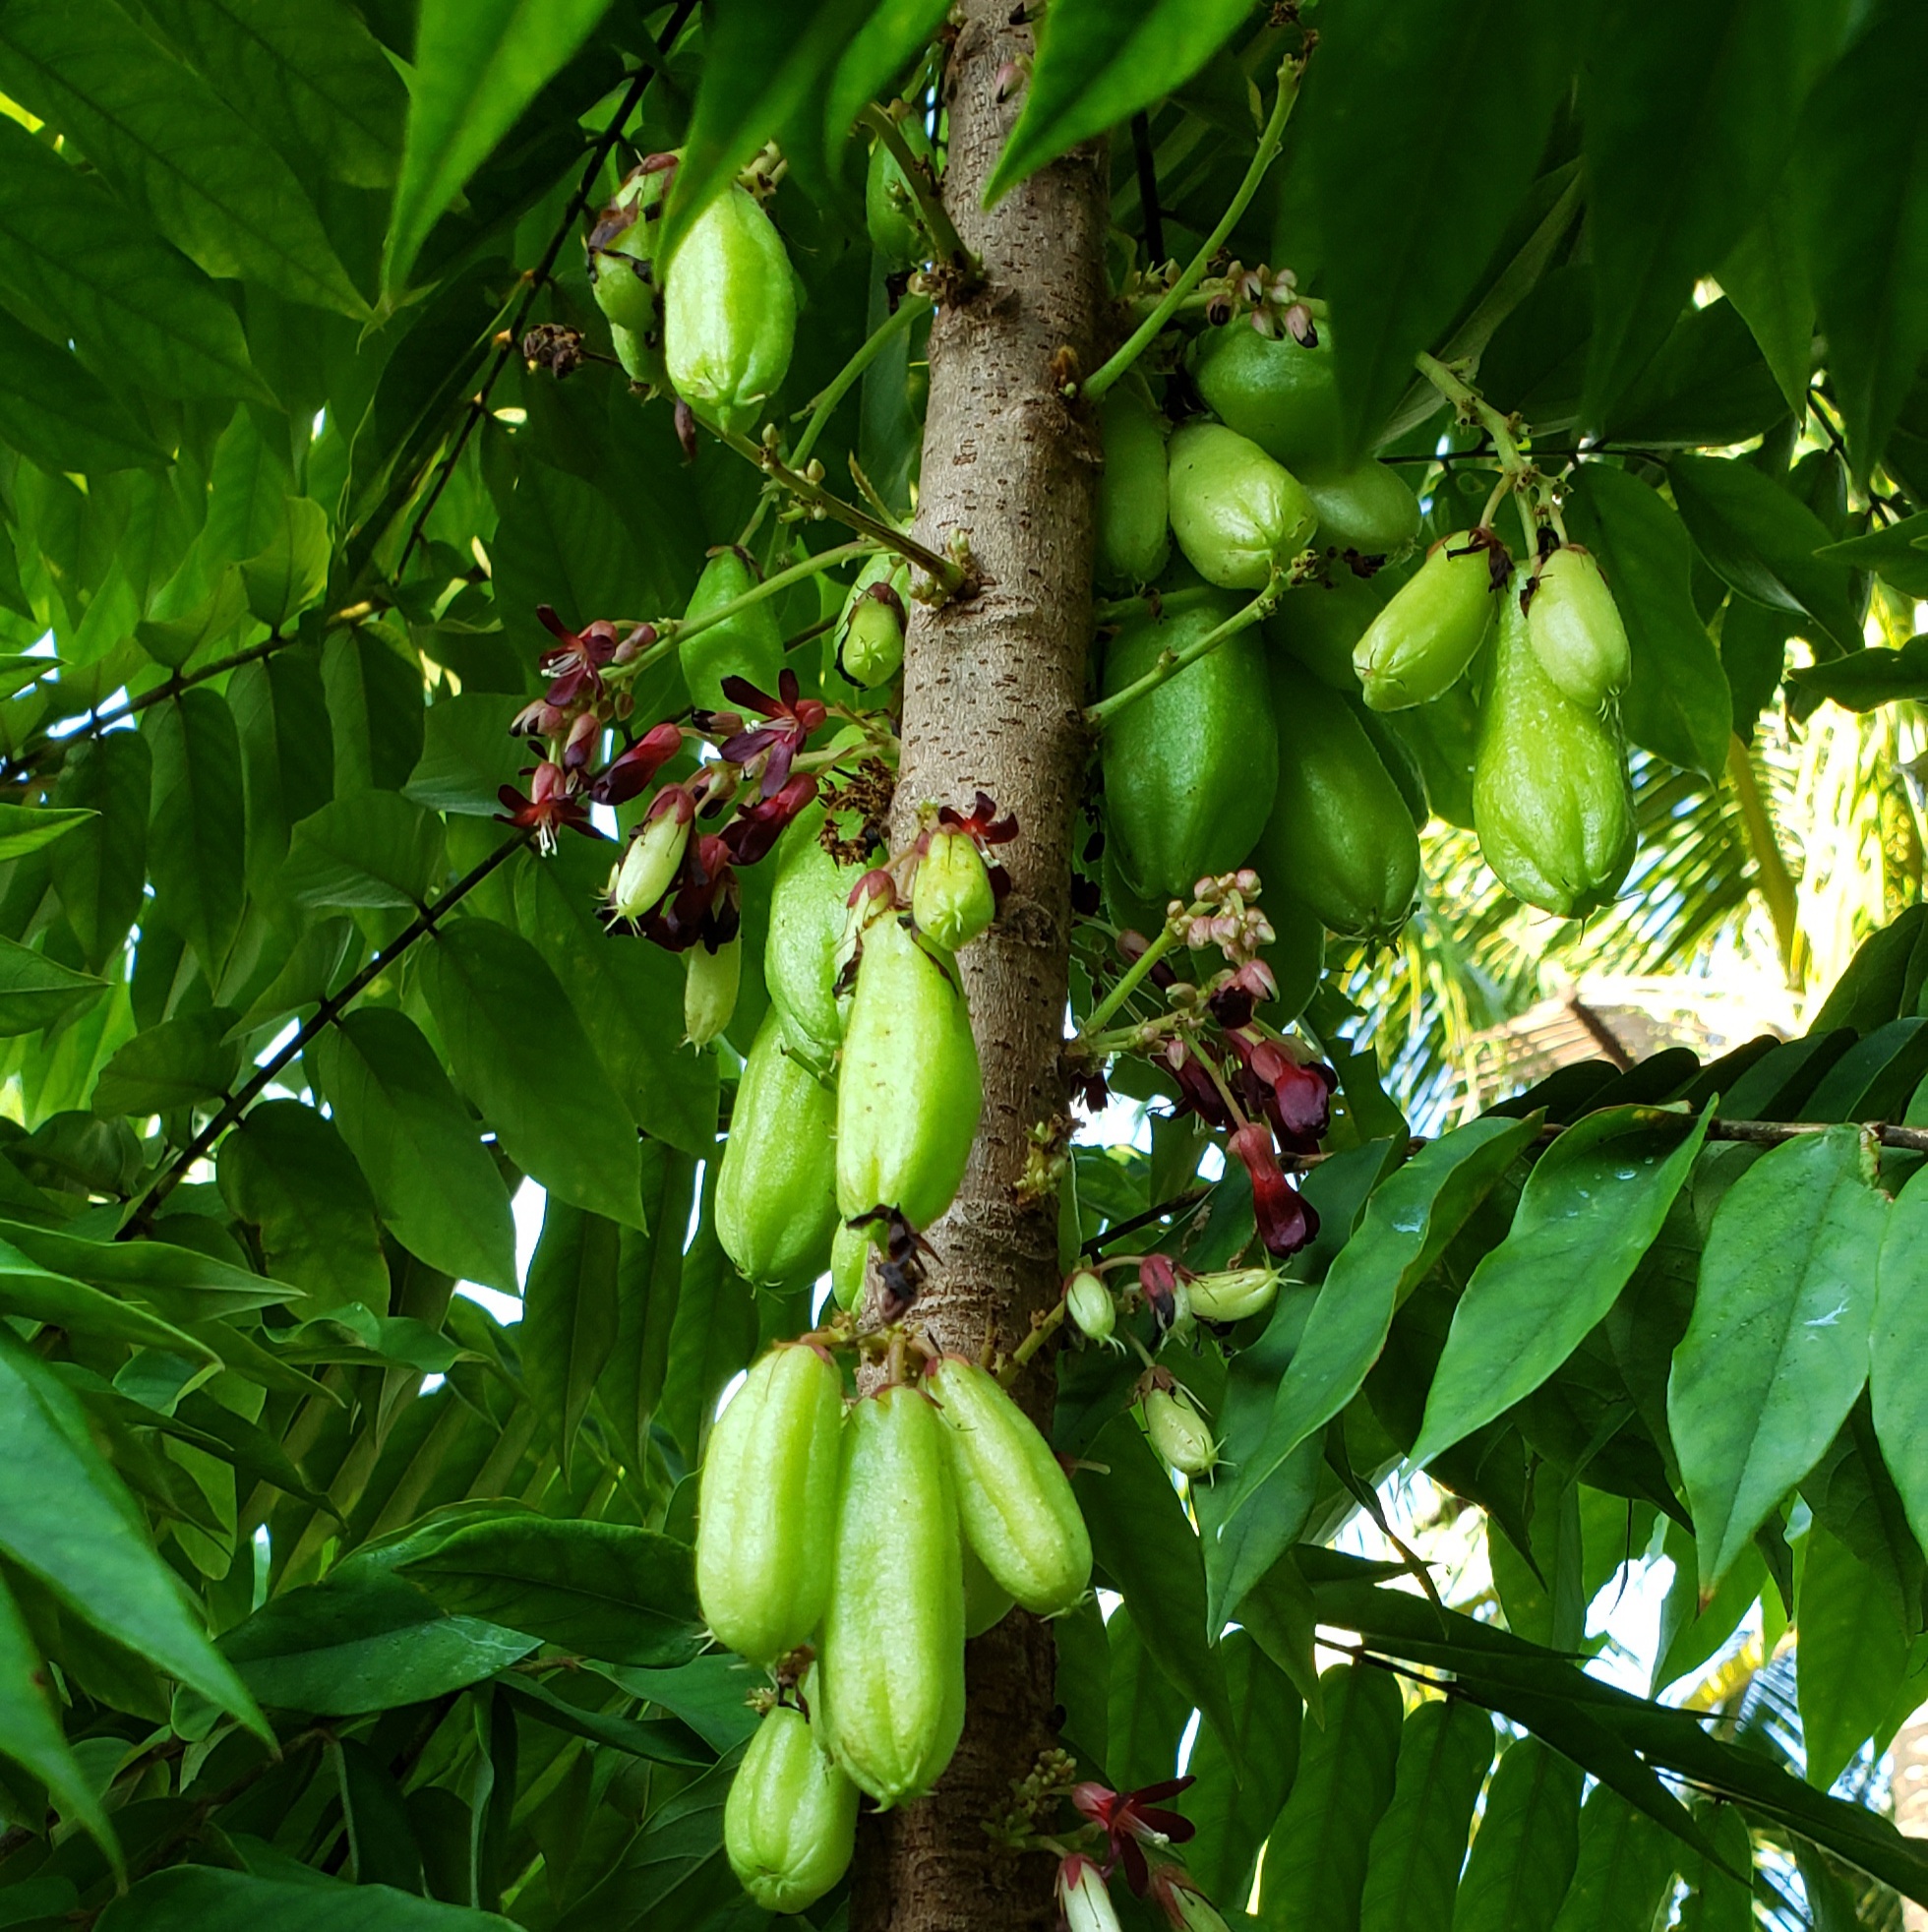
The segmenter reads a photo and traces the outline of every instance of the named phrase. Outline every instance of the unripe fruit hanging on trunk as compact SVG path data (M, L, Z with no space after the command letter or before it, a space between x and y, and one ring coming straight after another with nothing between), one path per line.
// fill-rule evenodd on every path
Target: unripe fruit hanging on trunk
M782 834L774 855L775 870L763 965L770 1000L791 1046L826 1059L842 1039L843 1021L835 992L838 947L845 929L848 893L862 868L840 865L823 849L819 836L826 815L821 806L809 806Z
M1417 500L1396 470L1381 461L1367 460L1349 469L1306 471L1298 474L1318 518L1318 541L1322 547L1343 554L1352 551L1362 557L1393 557L1407 550L1417 537L1421 518Z
M886 914L865 931L839 1074L836 1142L837 1195L846 1220L869 1215L880 1208L894 1210L920 1230L938 1219L961 1183L984 1099L977 1053L954 961L925 943L894 914Z
M909 592L909 569L889 555L872 558L860 573L844 605L838 625L837 666L844 678L859 690L873 690L895 677L903 662L905 614L903 599Z
M940 827L931 830L924 852L919 857L913 888L912 911L915 925L935 944L952 953L980 936L994 921L997 906L988 868L972 837L966 832Z
M862 1304L868 1259L873 1243L866 1231L846 1223L840 1223L833 1238L830 1268L833 1295L838 1306L848 1311L855 1311Z
M843 1407L841 1378L832 1363L806 1346L778 1346L755 1362L710 1434L700 1478L695 1561L698 1598L706 1620L719 1640L754 1662L769 1663L808 1640L822 1617L830 1592L836 1526Z
M1295 478L1255 444L1219 424L1191 423L1175 433L1170 447L1170 514L1173 531L1189 564L1209 582L1224 588L1261 589L1311 539L1317 519L1309 497Z
M1069 1482L1048 1441L993 1377L974 1363L947 1357L933 1366L927 1379L948 1432L960 1514L966 1538L991 1576L1024 1607L1040 1615L1055 1615L1075 1605L1088 1588L1092 1554L1088 1534Z
M822 1747L802 1712L779 1706L763 1717L731 1784L724 1811L723 1841L731 1866L755 1905L774 1913L800 1913L830 1891L848 1869L854 1846L859 1791Z
M1184 1392L1175 1386L1153 1388L1143 1400L1147 1430L1153 1449L1170 1468L1192 1479L1210 1474L1219 1459L1209 1425Z
M1099 414L1105 463L1099 477L1097 501L1098 574L1100 581L1124 589L1153 581L1164 570L1170 554L1167 425L1136 383L1128 380L1108 394Z
M771 598L754 603L738 614L693 634L679 643L679 657L686 685L696 707L710 711L733 708L721 688L724 678L741 675L761 692L775 693L784 665L784 642ZM756 580L739 551L727 549L708 559L685 613L686 621L702 617L753 590Z
M1087 1269L1076 1273L1066 1287L1067 1312L1072 1322L1087 1339L1100 1343L1112 1342L1115 1328L1116 1312L1115 1298L1098 1274Z
M751 1282L773 1286L814 1277L825 1266L837 1222L833 1137L837 1099L801 1059L787 1052L781 1024L773 1010L765 1015L744 1065L717 1181L715 1216L718 1239L734 1264Z
M1529 634L1540 667L1565 698L1586 710L1597 711L1629 682L1632 670L1631 651L1626 630L1595 557L1579 545L1567 545L1543 560L1536 574L1528 609Z
M1206 332L1196 339L1191 354L1192 377L1202 396L1228 427L1252 440L1281 463L1317 467L1334 465L1341 455L1341 430L1334 363L1329 337L1323 333L1319 345L1308 349L1288 336L1270 340L1242 324Z
M1560 918L1581 918L1612 901L1635 857L1636 839L1624 754L1615 725L1566 699L1543 669L1516 595L1508 594L1502 611L1495 656L1483 695L1474 784L1474 815L1483 858L1514 895Z
M1453 536L1436 543L1414 577L1398 591L1360 638L1353 658L1367 703L1379 711L1395 710L1436 699L1462 677L1484 639L1505 589L1495 587L1491 546Z
M1235 634L1110 719L1101 745L1111 858L1115 859L1127 885L1160 909L1170 897L1189 899L1197 878L1236 868L1255 844L1271 809L1278 768L1278 751L1262 643L1252 629ZM1107 695L1121 690L1155 668L1163 652L1178 651L1217 628L1238 608L1234 599L1216 597L1158 623L1148 616L1128 622L1107 646L1103 686Z
M734 184L708 204L693 220L669 267L664 298L665 360L670 383L697 416L727 431L746 432L759 422L765 401L780 385L790 363L796 328L796 300L790 265L778 232L754 197Z
M992 1576L976 1553L967 1536L961 1539L961 1564L965 1597L964 1633L967 1640L983 1634L1002 1620L1014 1606L1015 1598Z
M959 1527L943 1425L926 1395L911 1386L888 1386L856 1405L845 1444L841 1500L834 1537L835 1565L818 1656L818 1709L833 1755L853 1781L884 1809L925 1793L940 1777L956 1748L964 1721L964 1597Z
M1363 579L1342 564L1331 569L1329 581L1314 580L1290 588L1261 628L1271 646L1285 648L1302 665L1330 687L1351 694L1360 690L1353 655L1359 640L1386 605L1393 590L1384 573Z

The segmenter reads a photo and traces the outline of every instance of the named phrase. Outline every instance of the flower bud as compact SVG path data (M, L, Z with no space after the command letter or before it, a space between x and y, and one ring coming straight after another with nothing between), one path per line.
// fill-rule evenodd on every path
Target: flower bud
M1152 1896L1175 1932L1228 1932L1227 1922L1183 1868L1175 1864L1163 1864L1153 1870L1150 1883Z
M1280 1275L1266 1265L1200 1275L1188 1284L1191 1313L1211 1322L1235 1322L1264 1310L1276 1297Z
M1078 1852L1066 1856L1059 1866L1056 1883L1060 1910L1068 1932L1121 1932L1102 1870L1094 1861Z
M1153 1389L1145 1396L1144 1407L1148 1435L1155 1451L1168 1467L1193 1479L1209 1474L1218 1461L1217 1448L1207 1422L1183 1391L1174 1386Z
M636 921L662 899L682 864L689 843L694 813L693 801L682 786L667 786L652 803L647 819L632 839L620 862L613 870L607 888L608 904L617 917Z
M1115 1339L1115 1301L1099 1275L1088 1269L1082 1269L1073 1275L1066 1289L1067 1313L1080 1332L1093 1342L1121 1347Z
M913 886L912 910L915 923L934 942L953 953L979 936L995 918L995 898L989 872L970 834L939 827L929 834L927 847L920 858Z
M685 953L686 973L684 1011L686 1042L700 1050L708 1046L726 1028L737 1004L741 967L741 939L733 937L713 949L706 943L698 943Z

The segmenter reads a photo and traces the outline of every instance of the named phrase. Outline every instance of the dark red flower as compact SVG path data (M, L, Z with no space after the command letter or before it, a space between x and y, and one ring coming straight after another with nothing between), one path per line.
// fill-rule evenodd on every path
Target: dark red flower
M938 810L938 822L947 829L966 832L983 848L1009 842L1017 836L1018 826L1014 814L998 818L995 802L985 791L977 790L972 812L966 815L945 805Z
M657 725L616 757L590 785L590 795L598 804L619 805L638 796L654 779L661 767L682 749L682 730L677 724L666 722Z
M642 936L670 952L685 952L701 940L713 950L737 936L741 926L741 896L729 847L721 836L703 834L690 841L679 875L661 904L638 923Z
M1146 1892L1150 1874L1141 1844L1184 1843L1194 1836L1195 1826L1180 1814L1161 1806L1157 1801L1176 1796L1195 1781L1188 1775L1120 1793L1095 1781L1077 1784L1069 1794L1073 1808L1107 1834L1112 1863L1122 1857L1130 1885L1142 1897Z
M1153 1314L1158 1334L1162 1336L1174 1325L1178 1313L1178 1282L1191 1279L1190 1271L1177 1266L1165 1254L1147 1254L1140 1259L1139 1270L1140 1288Z
M1257 1229L1268 1251L1282 1257L1304 1248L1318 1232L1317 1214L1291 1185L1280 1167L1268 1125L1253 1121L1231 1135L1229 1147L1245 1166L1250 1177Z
M561 765L547 759L532 768L531 792L526 796L511 784L501 785L498 796L506 811L496 815L498 820L535 831L539 847L546 852L554 848L559 830L565 826L589 837L599 836L591 824L586 804L573 795L573 781Z
M780 676L778 696L770 696L738 675L722 681L722 691L733 702L763 717L767 722L735 732L719 748L721 758L743 765L767 753L760 788L768 798L788 781L793 757L827 717L827 707L818 699L802 697L796 673L786 667Z
M1338 1083L1332 1069L1319 1062L1302 1062L1276 1041L1242 1028L1231 1028L1226 1037L1243 1062L1241 1087L1255 1110L1263 1112L1276 1128L1282 1148L1295 1153L1313 1153L1330 1125L1330 1098Z
M556 647L543 653L538 663L541 674L551 679L546 700L553 706L573 706L585 696L600 696L603 689L601 670L617 656L620 641L614 626L606 620L597 620L579 634L569 631L553 608L545 604L537 607L536 617L559 641Z
M769 852L784 829L814 800L818 782L810 774L799 774L789 779L782 787L740 811L724 828L721 835L740 865L754 864Z
M1223 1026L1235 1028L1248 1025L1256 1006L1277 998L1277 985L1270 968L1261 960L1254 959L1244 963L1210 996L1208 1004L1214 1018Z
M1164 1049L1164 1057L1180 1089L1180 1111L1189 1107L1207 1125L1228 1130L1235 1124L1225 1099L1206 1066L1182 1040L1174 1040Z

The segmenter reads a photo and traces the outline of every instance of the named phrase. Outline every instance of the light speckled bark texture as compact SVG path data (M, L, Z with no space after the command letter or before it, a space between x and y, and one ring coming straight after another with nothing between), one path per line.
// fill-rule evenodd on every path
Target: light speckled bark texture
M1102 151L1081 151L1034 176L985 211L982 188L1022 102L995 100L998 70L1032 49L1030 28L1012 23L1012 0L962 0L945 82L949 123L945 207L985 272L984 286L934 325L917 535L940 552L956 531L968 538L982 591L936 612L915 606L907 639L902 759L894 813L897 839L914 834L920 803L968 806L980 788L1018 817L1019 837L997 853L1013 881L998 923L960 955L985 1077L985 1116L957 1201L927 1234L936 1252L913 1315L944 1349L976 1354L991 1334L1010 1348L1057 1292L1054 1199L1019 1202L1033 1127L1054 1121L1066 1103L1058 1064L1068 973L1070 836L1088 741L1080 718L1089 629L1097 453L1093 429L1059 398L1061 349L1094 368L1109 307L1104 269L1108 188ZM997 1852L985 1835L1052 1736L1053 1648L1048 1626L1019 1612L968 1647L969 1712L963 1742L937 1792L922 1803L865 1823L854 1878L854 1932L1044 1932L1055 1922L1052 1860ZM1048 1375L1017 1392L1048 1422Z

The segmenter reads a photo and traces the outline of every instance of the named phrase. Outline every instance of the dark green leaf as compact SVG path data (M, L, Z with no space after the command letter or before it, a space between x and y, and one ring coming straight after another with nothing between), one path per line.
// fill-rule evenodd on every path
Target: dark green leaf
M227 1037L230 1015L222 1008L179 1016L137 1035L115 1054L98 1076L92 1106L100 1114L145 1117L225 1094L238 1071L239 1053Z
M1359 1921L1360 1932L1451 1932L1455 1900L1475 1808L1495 1753L1494 1725L1490 1713L1458 1697L1425 1701L1409 1716L1402 1729L1393 1797L1372 1835Z
M1846 1051L1824 1075L1795 1117L1804 1121L1850 1122L1900 1118L1928 1067L1928 1018L1906 1016L1875 1028Z
M0 1240L0 1311L33 1322L48 1324L64 1332L153 1349L211 1365L220 1359L208 1345L135 1304L41 1268L23 1253Z
M1895 1201L1881 1245L1871 1350L1870 1392L1882 1457L1900 1494L1917 1540L1928 1538L1928 1406L1921 1398L1928 1374L1928 1170L1918 1170Z
M1821 556L1874 572L1906 596L1928 597L1928 511L1921 511L1900 520L1825 547Z
M408 1576L446 1609L523 1632L581 1655L627 1665L657 1666L685 1663L702 1647L701 1619L694 1598L692 1554L688 1546L654 1531L614 1523L557 1521L543 1517L510 1516L463 1526L406 1568Z
M633 1126L548 962L524 938L487 920L464 917L438 931L419 963L420 979L454 1075L516 1164L565 1201L631 1226L640 1226L639 1167Z
M1808 1041L1788 1045L1810 1045L1820 1050L1832 1034L1836 1059L1848 1043L1836 1030L1849 1028L1862 1034L1913 1011L1928 969L1928 905L1909 906L1864 940L1817 1013L1809 1021ZM1822 1075L1818 1070L1807 1084L1789 1096L1772 1096L1776 1105L1800 1106ZM1755 1117L1783 1117L1768 1113L1764 1102ZM1749 1117L1729 1111L1729 1118Z
M569 1469L576 1433L616 1343L619 1330L618 1271L621 1232L616 1223L553 1199L546 1205L541 1238L529 1266L520 1345L529 1396L550 1432L566 1473Z
M1559 1911L1576 1865L1582 1779L1578 1769L1536 1737L1515 1741L1502 1755L1488 1790L1484 1812L1462 1879L1453 1921L1455 1932L1547 1932Z
M507 1932L512 1922L495 1915L404 1894L382 1885L344 1885L300 1866L301 1878L275 1879L205 1865L183 1865L154 1873L111 1904L101 1923L113 1932L172 1932L190 1924L199 1932Z
M1651 1926L1672 1881L1677 1848L1662 1831L1603 1782L1589 1793L1580 1815L1578 1857L1572 1882L1554 1923L1554 1932L1642 1932Z
M1720 1857L1690 1860L1682 1874L1687 1888L1680 1907L1679 1932L1751 1932L1755 1922L1749 1886L1737 1874L1752 1873L1752 1845L1744 1816L1731 1805L1701 1805L1696 1814Z
M331 553L329 518L323 506L305 497L288 496L283 499L283 523L262 551L238 563L240 579L249 611L261 622L278 632L320 598L327 581Z
M1804 695L1814 700L1829 699L1853 712L1867 712L1896 701L1928 699L1928 635L1916 635L1895 648L1880 646L1851 650L1845 655L1791 672L1788 683Z
M60 839L51 856L51 875L64 911L90 969L97 971L118 954L142 906L151 802L151 755L148 741L136 732L120 730L75 746L65 760L54 794L56 805L93 815L71 835Z
M247 1271L223 1259L159 1240L92 1240L12 1221L0 1221L0 1237L48 1270L148 1302L165 1317L183 1326L301 1298L300 1290Z
M1815 307L1800 214L1785 183L1758 205L1757 216L1720 265L1717 277L1726 296L1747 323L1773 373L1791 413L1805 410L1814 358Z
M165 465L168 455L130 411L72 354L0 311L0 438L44 469L98 475L137 467L155 468Z
M389 1008L365 1007L347 1015L308 1049L334 1119L369 1183L382 1217L404 1246L441 1272L512 1293L516 1289L514 1234L509 1196L499 1171L482 1146L478 1129L418 1027L404 1015Z
M1665 1546L1676 1572L1662 1607L1657 1658L1650 1690L1656 1696L1691 1672L1697 1672L1726 1647L1768 1583L1766 1563L1754 1541L1748 1544L1704 1605L1701 1600L1692 1536L1669 1523Z
M1219 1648L1228 1690L1239 1729L1236 1761L1211 1732L1200 1732L1187 1768L1195 1782L1182 1801L1185 1814L1197 1828L1184 1850L1186 1867L1213 1901L1242 1902L1249 1896L1255 1860L1294 1783L1299 1754L1302 1706L1290 1681L1245 1631L1230 1633Z
M1566 1130L1539 1158L1527 1182L1507 1238L1480 1259L1459 1303L1410 1460L1418 1465L1502 1414L1551 1375L1609 1309L1657 1235L1705 1139L1711 1113L1682 1134L1679 1120L1645 1108L1601 1109Z
M225 697L204 685L150 709L141 727L152 750L152 816L150 835L150 867L158 910L193 949L209 982L217 985L241 917L244 894L245 814L238 734Z
M886 0L874 7L843 47L828 90L825 128L829 153L835 157L860 110L901 77L908 65L922 52L945 17L944 0Z
M1862 1744L1878 1730L1907 1672L1910 1640L1886 1593L1871 1586L1866 1566L1820 1521L1809 1528L1799 1583L1796 1677L1808 1781L1821 1790L1829 1789Z
M0 936L0 1038L58 1028L90 1005L106 990L104 982L76 973L39 952Z
M373 790L334 800L295 825L282 884L297 903L333 907L422 907L441 872L445 837L440 819L398 792Z
M1175 1774L1181 1738L1191 1719L1190 1697L1153 1662L1128 1608L1119 1605L1106 1625L1108 1668L1105 1778L1115 1789L1134 1789L1169 1780Z
M495 694L476 692L442 699L427 709L423 755L404 787L406 796L433 811L493 818L501 810L498 789L504 782L516 783L518 769L526 760L515 740L509 736L505 720L512 714L510 702Z
M1623 718L1630 737L1646 749L1717 781L1724 771L1732 730L1731 699L1720 658L1693 605L1690 587L1691 549L1679 518L1653 490L1625 470L1591 462L1578 471L1567 513L1574 538L1596 552L1627 630L1633 656L1633 680L1623 699Z
M633 1719L570 1703L538 1680L512 1671L498 1676L497 1688L518 1702L525 1714L550 1726L649 1761L702 1768L714 1762L715 1754L691 1727L676 1718Z

